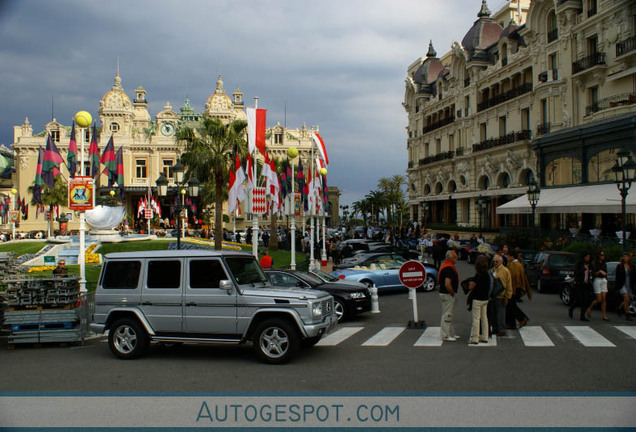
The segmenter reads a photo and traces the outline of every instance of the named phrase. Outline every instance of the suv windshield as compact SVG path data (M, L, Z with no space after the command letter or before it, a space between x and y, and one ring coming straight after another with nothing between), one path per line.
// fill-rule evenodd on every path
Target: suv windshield
M268 280L262 270L253 256L229 256L225 258L230 269L239 285L249 285L254 286L259 283L266 285L268 284Z
M550 257L550 265L556 267L569 267L577 265L578 257L575 255L567 255L555 254Z

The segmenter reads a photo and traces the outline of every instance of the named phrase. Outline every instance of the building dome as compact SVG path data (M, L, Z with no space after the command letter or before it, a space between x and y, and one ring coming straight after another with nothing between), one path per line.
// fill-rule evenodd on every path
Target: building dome
M436 56L437 54L433 47L432 41L430 41L426 60L422 64L417 70L413 79L415 83L424 85L432 83L436 81L440 73L444 70L445 66Z
M469 60L487 60L488 56L485 50L490 46L498 41L503 30L501 26L490 18L490 11L487 6L486 0L482 0L482 4L477 20L466 34L462 40L462 46L469 56Z
M223 81L221 75L219 75L217 81L215 92L207 99L205 106L206 107L205 111L208 116L213 117L224 117L228 115L232 112L234 107L231 99L224 91Z
M129 111L133 111L133 105L131 100L127 94L124 91L121 85L121 79L118 72L115 77L113 86L110 91L105 94L100 101L100 109Z

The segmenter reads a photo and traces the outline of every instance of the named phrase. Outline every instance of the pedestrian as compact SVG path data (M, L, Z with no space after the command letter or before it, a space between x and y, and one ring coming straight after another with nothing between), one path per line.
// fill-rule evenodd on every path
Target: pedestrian
M615 286L619 293L623 299L622 303L618 306L617 313L619 316L624 313L627 321L632 321L629 310L630 300L631 302L631 296L634 291L634 286L636 282L636 277L634 274L634 268L631 263L629 254L624 253L621 257L620 262L616 270Z
M595 297L594 299L588 308L586 315L588 319L591 318L591 314L594 306L599 303L601 303L602 319L609 322L606 311L607 307L606 303L608 290L607 287L607 266L605 260L605 254L601 251L592 266L593 282L593 290Z
M503 264L503 257L498 254L493 257L493 265L492 274L494 278L498 278L501 282L504 288L504 290L494 298L495 325L493 327L493 332L500 337L506 336L505 327L505 318L506 308L508 303L512 297L512 292L513 292L510 272Z
M488 258L482 255L478 257L475 263L475 267L476 273L472 280L469 282L468 287L471 292L472 298L472 325L469 344L487 343L489 336L489 327L487 313L487 308L489 300L490 281L490 277L488 273L488 268L489 262Z
M438 276L439 292L442 308L440 331L441 340L445 341L454 342L460 338L457 336L453 325L454 313L457 301L458 288L459 284L459 277L455 265L458 258L455 251L449 250L446 254L445 260L441 265Z
M261 268L266 269L271 269L273 266L273 262L274 262L273 258L269 255L268 251L264 251L263 255L261 256L260 263Z
M54 278L55 277L63 277L67 275L67 269L65 266L65 261L66 260L62 259L58 261L58 265L53 271Z
M439 240L435 240L432 247L432 251L434 262L435 268L439 268L445 256L446 251L442 244L441 244Z
M588 301L587 300L589 294L592 290L592 280L591 257L590 253L585 252L576 267L574 276L573 293L573 300L568 310L568 315L572 320L574 311L578 306L581 310L580 315L580 321L590 321L585 315L587 308Z
M509 250L507 255L508 263L507 267L510 272L513 292L511 300L508 303L506 311L506 328L516 329L519 321L519 328L524 327L529 320L528 316L522 311L518 304L522 299L523 296L527 294L530 300L532 296L528 280L523 265L519 259L517 253L513 250Z

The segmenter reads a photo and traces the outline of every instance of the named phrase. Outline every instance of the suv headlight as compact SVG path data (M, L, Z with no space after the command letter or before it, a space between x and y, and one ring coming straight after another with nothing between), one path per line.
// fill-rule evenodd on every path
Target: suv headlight
M321 302L317 302L312 304L312 316L314 319L318 319L322 318L323 313L322 304Z

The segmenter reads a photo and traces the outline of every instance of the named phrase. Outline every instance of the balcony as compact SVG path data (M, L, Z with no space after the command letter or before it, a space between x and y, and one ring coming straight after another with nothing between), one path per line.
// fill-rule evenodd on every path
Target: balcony
M605 65L605 52L597 52L593 54L577 61L572 64L572 75L583 71L598 65Z
M517 97L521 95L532 91L532 83L526 83L500 94L479 103L477 107L479 112L481 111Z
M537 130L537 135L542 135L550 133L551 125L549 122L548 122L538 125Z
M586 117L600 111L610 108L621 106L636 104L636 93L623 93L607 98L601 100L586 107Z
M455 149L455 155L458 156L463 156L464 152L464 148L462 147L457 147L459 148Z
M625 54L633 51L636 50L636 35L627 39L616 44L616 57L618 57Z
M447 152L445 152L430 156L424 158L419 160L419 166L421 166L445 160L452 159L454 158L455 152L451 151Z
M547 39L548 43L550 43L558 39L558 27L547 32Z
M425 126L424 125L423 132L424 133L426 133L444 126L449 124L455 121L455 117L451 116Z
M505 145L516 142L521 141L529 140L531 136L531 130L523 130L519 132L512 132L506 135L497 138L493 138L487 139L479 143L473 145L473 152L477 152Z

